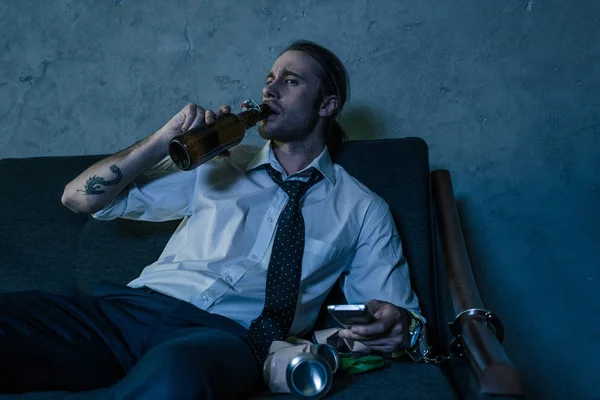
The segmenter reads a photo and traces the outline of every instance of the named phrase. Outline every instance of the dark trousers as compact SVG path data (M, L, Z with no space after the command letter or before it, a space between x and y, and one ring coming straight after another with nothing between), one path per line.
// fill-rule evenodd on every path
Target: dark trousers
M99 286L93 295L59 296L38 291L0 294L0 393L58 390L75 392L93 390L94 399L227 399L240 398L257 384L259 376L256 360L244 339L247 330L230 319L203 311L192 305L147 289L133 289L125 286L106 283Z

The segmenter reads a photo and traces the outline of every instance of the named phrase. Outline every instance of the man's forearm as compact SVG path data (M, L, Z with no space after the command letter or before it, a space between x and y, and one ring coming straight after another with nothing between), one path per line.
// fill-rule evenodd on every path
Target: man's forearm
M93 213L99 210L112 201L128 184L163 158L168 155L168 141L159 131L143 140L116 154L99 161L87 169L66 186L62 198L62 203L76 213Z

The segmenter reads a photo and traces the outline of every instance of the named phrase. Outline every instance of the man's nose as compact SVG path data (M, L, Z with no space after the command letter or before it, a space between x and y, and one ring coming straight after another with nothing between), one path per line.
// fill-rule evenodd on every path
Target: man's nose
M276 87L275 88L274 82L272 82L268 84L263 88L263 98L264 100L271 99L277 99L279 96L279 94Z

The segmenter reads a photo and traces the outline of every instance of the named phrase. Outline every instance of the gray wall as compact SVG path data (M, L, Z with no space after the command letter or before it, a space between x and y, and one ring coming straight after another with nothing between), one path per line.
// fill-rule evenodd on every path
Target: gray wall
M279 51L294 38L308 38L332 48L346 63L352 78L353 96L343 120L353 139L420 136L430 143L432 166L450 169L460 203L475 272L486 305L501 316L507 327L505 347L523 376L530 396L542 398L585 398L600 396L597 377L600 336L597 256L600 194L600 9L598 0L535 0L475 1L454 0L224 1L82 1L0 0L0 158L88 154L114 152L153 132L190 100L212 108L228 102L236 107L248 96L259 97L264 78ZM247 141L261 142L254 131Z

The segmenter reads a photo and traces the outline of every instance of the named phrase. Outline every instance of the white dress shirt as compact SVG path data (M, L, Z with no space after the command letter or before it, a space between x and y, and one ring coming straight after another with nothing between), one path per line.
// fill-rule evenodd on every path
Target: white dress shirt
M259 316L264 307L267 271L278 218L287 201L287 194L274 183L261 165L268 163L282 174L283 179L308 179L311 166L317 169L326 177L307 191L300 203L305 223L305 247L303 255L301 282L296 312L290 335L301 335L310 330L329 291L341 276L343 290L349 303L364 303L372 299L384 300L420 314L418 300L410 285L408 264L403 256L400 239L388 206L382 199L332 161L326 148L307 168L288 177L273 153L269 141L263 147L241 144L231 149L229 157L215 158L191 171L180 171L167 157L137 179L111 203L94 215L96 219L106 220L118 218L152 221L183 219L157 261L146 267L138 278L128 284L132 287L146 287L190 303L202 309L228 317L248 328L253 320Z

